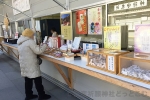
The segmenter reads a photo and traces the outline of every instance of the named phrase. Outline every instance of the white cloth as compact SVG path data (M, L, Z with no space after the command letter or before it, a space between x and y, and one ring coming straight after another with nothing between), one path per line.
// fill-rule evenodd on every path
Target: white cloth
M36 45L35 41L27 37L22 36L18 39L17 43L19 46L18 45L19 57L19 61L21 70L21 74L23 77L34 78L41 76L40 70L40 66L39 66L37 58L37 54L39 54L43 53L46 49L46 48L47 47L45 43L44 45L40 47L41 46Z

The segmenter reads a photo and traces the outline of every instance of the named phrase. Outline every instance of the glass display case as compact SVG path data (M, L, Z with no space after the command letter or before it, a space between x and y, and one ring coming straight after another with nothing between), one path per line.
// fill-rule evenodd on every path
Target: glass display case
M87 53L87 63L88 61L87 66L88 66L101 70L109 72L115 74L117 74L119 69L118 65L119 61L119 56L123 54L128 53L128 51L118 50L107 49L99 48L101 49L89 50Z
M124 55L122 55L118 58L120 59L119 62L119 75L129 78L139 81L147 83L150 83L150 66L149 68L150 62L150 54L142 53L136 53L132 52Z

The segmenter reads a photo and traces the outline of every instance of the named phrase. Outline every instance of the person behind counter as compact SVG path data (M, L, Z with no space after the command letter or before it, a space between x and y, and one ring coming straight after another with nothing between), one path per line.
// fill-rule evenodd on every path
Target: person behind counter
M55 28L53 28L51 29L52 37L57 37L58 35Z
M33 40L34 36L34 32L30 29L25 29L22 34L22 35L18 40L17 42L18 46L19 56L19 60L21 71L21 76L23 76L25 80L25 92L26 96L25 100L30 100L36 98L38 98L38 100L43 100L51 98L51 96L46 94L45 93L44 88L42 84L42 80L41 75L39 61L37 59L37 55L42 53L46 50L47 46L47 44L43 44L42 46L36 45L35 41ZM33 80L34 82L36 87L37 93L38 91L38 96L33 94L32 88L33 86Z

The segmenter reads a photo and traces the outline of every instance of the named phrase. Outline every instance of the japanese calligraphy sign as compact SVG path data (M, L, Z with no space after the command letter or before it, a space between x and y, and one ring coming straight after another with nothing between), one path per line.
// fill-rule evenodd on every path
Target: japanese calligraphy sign
M146 53L150 53L150 25L136 25L135 29L135 33L134 37L135 35L134 42L134 51L137 52Z
M80 10L76 12L76 30L77 34L87 34L87 17L86 10Z
M93 35L101 35L102 33L102 7L98 7L94 8L88 9L88 34Z
M130 2L117 5L114 6L114 11L123 10L135 8L146 6L147 6L147 0L137 0L139 1Z
M12 6L17 9L18 9L23 12L29 10L30 10L30 4L29 0L12 0ZM14 15L21 13L19 12L14 9L13 10Z
M114 71L115 70L114 63L114 57L112 56L108 56L108 70L110 71Z
M115 49L121 50L121 26L111 26L107 27L104 27L104 48Z
M61 24L61 34L63 38L63 39L72 40L73 39L72 30L72 15L71 11L66 11L68 12L63 12L62 11L60 20Z

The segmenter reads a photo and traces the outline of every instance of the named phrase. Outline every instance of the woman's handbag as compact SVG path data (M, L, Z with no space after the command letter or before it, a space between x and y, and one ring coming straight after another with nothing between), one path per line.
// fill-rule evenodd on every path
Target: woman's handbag
M41 65L42 64L42 60L39 55L37 57L39 65Z

